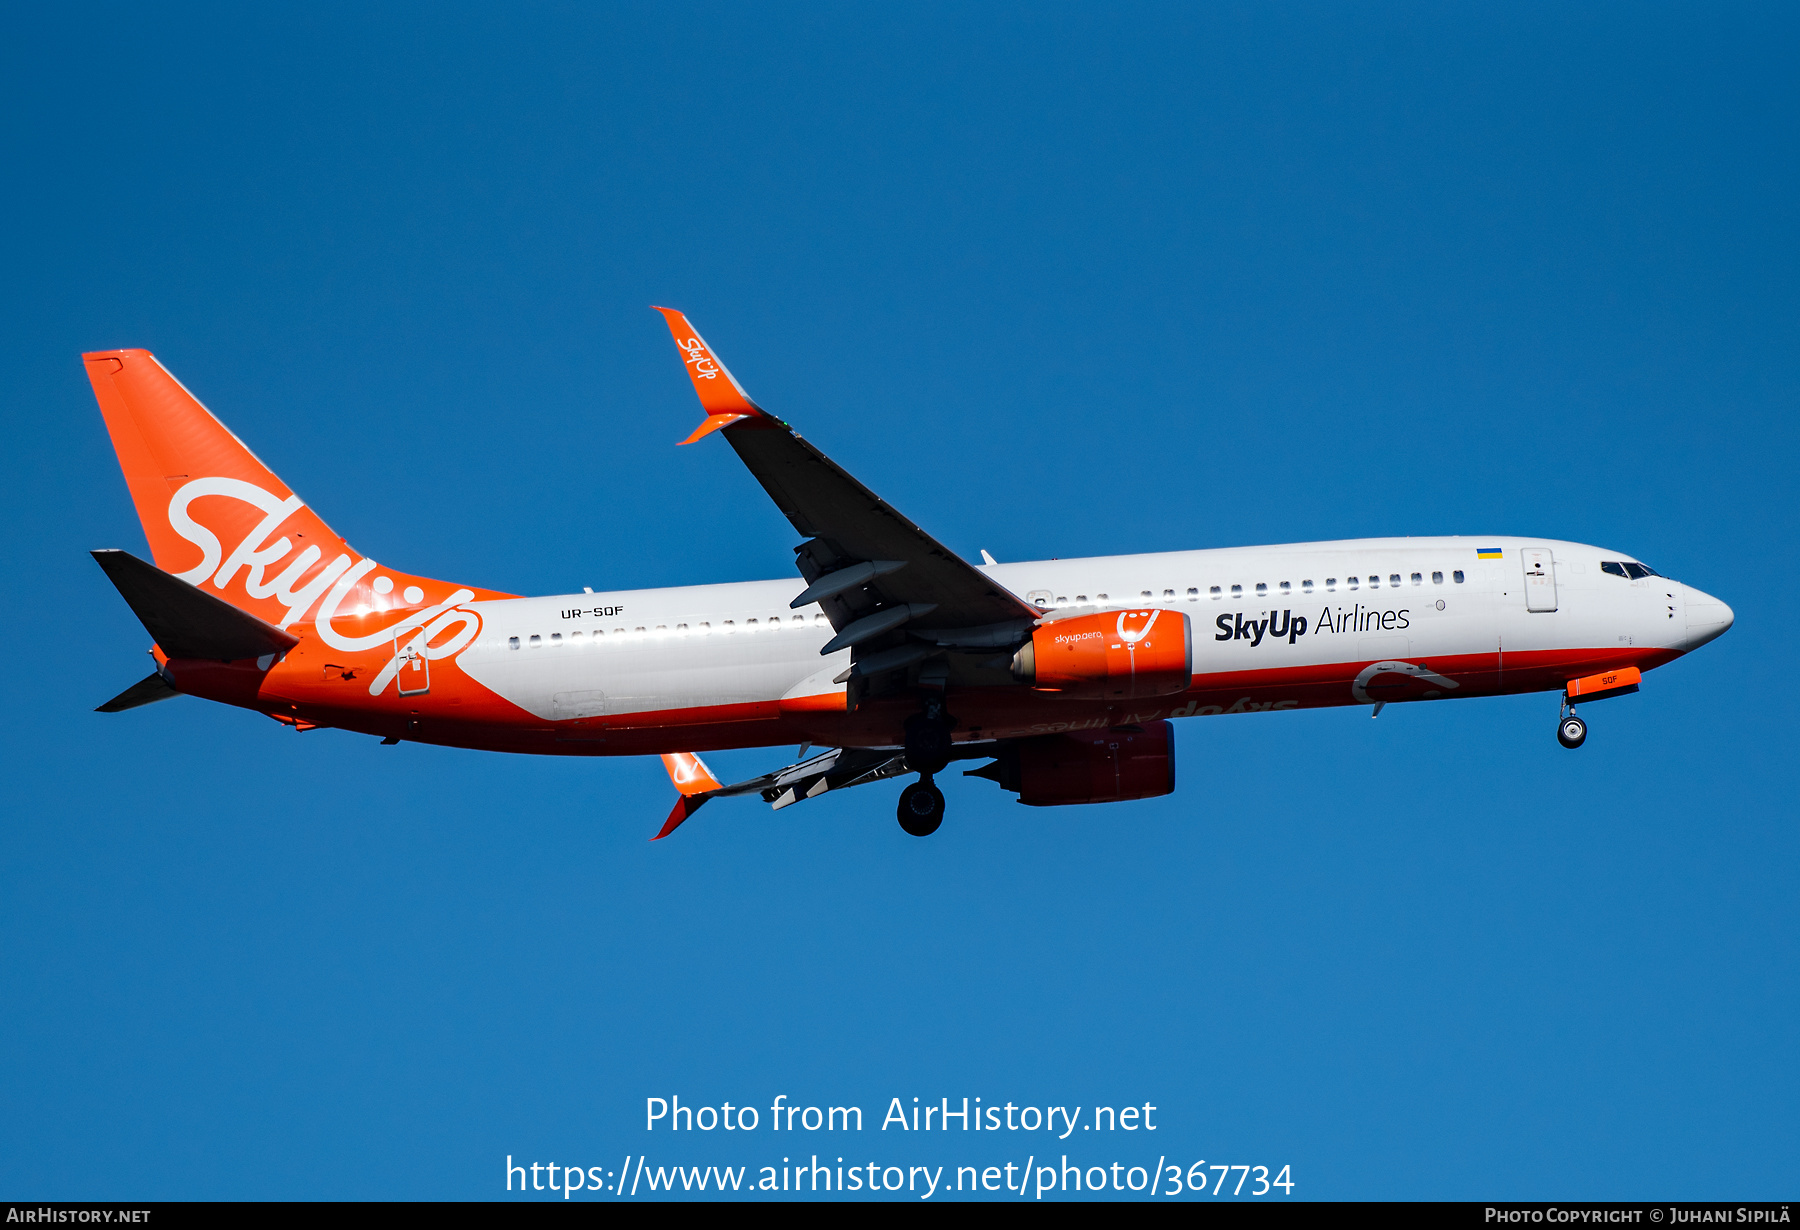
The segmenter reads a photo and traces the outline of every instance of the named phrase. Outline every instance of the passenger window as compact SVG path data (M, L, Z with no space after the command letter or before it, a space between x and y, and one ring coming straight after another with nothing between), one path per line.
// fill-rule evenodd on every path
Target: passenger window
M1153 597L1153 591L1145 590L1140 592L1140 598L1149 599Z
M1313 592L1314 586L1313 580L1309 579L1303 579L1302 584L1303 592L1308 593Z
M758 620L755 617L745 620L747 626L754 626L758 624Z
M790 622L795 625L803 625L806 621L805 616L797 614L791 617Z
M1234 599L1240 599L1243 595L1243 588L1241 584L1235 584L1231 586L1231 593Z
M1291 593L1292 586L1290 581L1284 581L1280 583L1280 589L1284 595Z
M1172 599L1175 597L1175 591L1172 589L1165 589L1163 592L1163 596L1165 600Z
M521 647L520 638L516 636L508 637L508 647L512 650L517 650Z
M575 640L582 639L583 635L581 631L577 630L570 633L570 638L571 642Z
M1368 579L1370 589L1378 589L1380 586L1380 579L1379 575L1371 575Z
M537 634L533 634L529 636L529 644L532 648L541 646L542 640L541 636Z
M1440 571L1433 571L1432 575L1432 584L1441 585L1444 581L1444 574Z
M685 623L679 623L675 626L677 632L685 633L689 631L689 625Z
M664 633L668 630L666 625L657 625L654 630L658 633Z
M1354 575L1347 578L1347 588L1354 591L1360 588L1360 578Z
M818 624L827 623L826 616L822 613L816 613L813 617L813 623Z
M1465 582L1465 576L1463 570L1455 570L1452 574L1454 583L1461 584Z
M1268 589L1267 583L1256 583L1255 590L1257 596L1262 597L1267 595Z
M710 621L702 621L699 626L703 633L710 632L711 626Z
M1328 592L1335 592L1337 584L1337 578L1327 578L1326 583L1326 588Z
M1218 600L1222 598L1221 586L1215 585L1210 587L1209 593L1213 600Z
M1197 587L1189 587L1187 591L1187 596L1189 601L1198 601L1199 591Z
M1411 573L1411 584L1415 586L1420 586L1423 582L1422 574L1418 572Z
M1058 607L1068 602L1067 596L1062 596L1058 595L1054 600Z
M550 635L550 640L553 645L560 645L563 639L561 633L554 633Z
M1077 604L1086 604L1088 600L1087 595L1077 594L1075 600Z
M1400 574L1390 574L1389 579L1389 584L1390 588L1400 588L1402 578ZM1415 583L1417 579L1417 574L1415 574Z
M1102 602L1108 601L1108 595L1105 593L1099 593L1097 596L1097 601Z
M613 629L613 636L623 636L626 630L623 627Z
M1603 573L1624 578L1627 575L1623 564L1616 561L1602 561L1600 566Z

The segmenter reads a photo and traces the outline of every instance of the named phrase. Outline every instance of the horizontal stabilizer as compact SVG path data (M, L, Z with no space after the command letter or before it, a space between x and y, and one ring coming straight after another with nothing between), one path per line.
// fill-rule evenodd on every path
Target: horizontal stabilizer
M95 550L92 554L167 658L235 660L282 654L299 642L299 638L122 550Z
M133 685L104 704L96 708L95 712L110 713L119 712L168 699L181 694L166 681L160 673L152 673L144 679Z

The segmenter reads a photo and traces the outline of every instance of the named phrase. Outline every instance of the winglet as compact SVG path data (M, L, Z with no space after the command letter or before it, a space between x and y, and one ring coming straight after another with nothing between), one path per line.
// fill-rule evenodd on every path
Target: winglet
M688 321L683 313L673 309L654 307L664 316L676 344L683 353L688 372L707 416L703 422L682 444L692 443L721 428L747 418L768 417L764 411L753 402Z
M652 841L662 840L703 805L721 786L697 755L683 752L663 754L661 758L680 796L662 828Z

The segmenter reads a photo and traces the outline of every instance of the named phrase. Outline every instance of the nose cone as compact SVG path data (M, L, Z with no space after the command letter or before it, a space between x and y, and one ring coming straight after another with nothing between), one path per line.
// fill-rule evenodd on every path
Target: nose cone
M1734 622L1734 612L1727 604L1690 586L1684 587L1687 636L1682 646L1689 652L1715 639L1728 630Z

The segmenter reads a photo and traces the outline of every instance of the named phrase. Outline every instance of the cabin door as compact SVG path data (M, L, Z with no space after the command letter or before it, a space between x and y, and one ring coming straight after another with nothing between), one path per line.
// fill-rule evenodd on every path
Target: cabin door
M1558 607L1552 550L1546 549L1526 548L1521 550L1527 610L1533 612L1554 612Z

